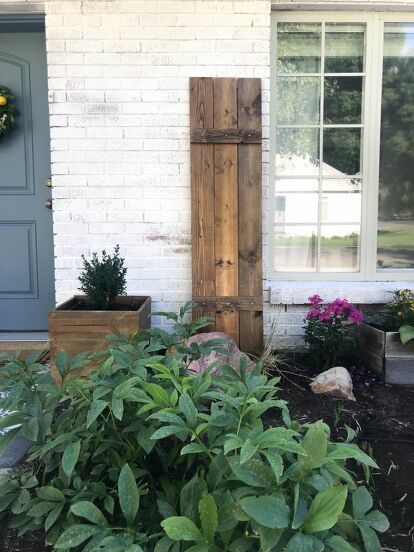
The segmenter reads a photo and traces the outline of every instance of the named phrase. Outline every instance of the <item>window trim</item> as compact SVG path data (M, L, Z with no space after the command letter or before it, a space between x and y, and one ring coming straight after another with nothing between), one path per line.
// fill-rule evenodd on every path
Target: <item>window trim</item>
M281 12L277 11L271 13L271 48L270 95L269 184L270 199L269 204L269 280L358 281L414 280L414 269L386 270L376 271L376 253L377 249L379 168L381 117L383 47L384 22L397 23L401 22L414 23L414 14L406 12L372 12L318 11L291 11ZM274 266L275 257L274 244L275 153L275 140L277 101L275 97L276 91L276 22L332 22L339 23L343 22L366 23L365 96L362 108L364 114L363 148L362 155L363 177L361 213L360 256L360 270L356 272L330 272L324 273L275 271Z

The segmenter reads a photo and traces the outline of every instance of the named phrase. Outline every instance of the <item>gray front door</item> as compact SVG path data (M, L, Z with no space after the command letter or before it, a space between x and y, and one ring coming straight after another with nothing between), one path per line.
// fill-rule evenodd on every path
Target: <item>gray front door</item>
M16 94L16 104L21 113L17 118L17 128L10 134L0 139L0 330L46 330L48 310L54 306L54 279L53 256L52 211L44 205L51 196L51 189L45 185L50 175L50 148L45 33L31 32L0 33L0 87L5 86Z

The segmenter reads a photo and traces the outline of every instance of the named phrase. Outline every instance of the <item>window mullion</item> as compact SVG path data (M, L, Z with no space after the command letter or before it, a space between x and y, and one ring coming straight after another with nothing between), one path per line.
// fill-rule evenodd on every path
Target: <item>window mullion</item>
M323 164L323 132L324 110L324 80L325 58L325 22L322 22L321 44L320 79L320 118L319 141L319 156L320 160L319 165L318 199L318 212L317 235L317 258L316 269L317 273L320 273L321 263L321 229L322 207L322 186Z

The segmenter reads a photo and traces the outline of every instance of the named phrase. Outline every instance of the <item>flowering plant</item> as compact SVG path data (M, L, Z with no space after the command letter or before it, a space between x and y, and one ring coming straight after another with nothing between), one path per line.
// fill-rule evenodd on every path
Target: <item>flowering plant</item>
M348 352L350 348L350 338L354 332L356 326L362 323L363 319L363 313L345 299L336 299L332 302L324 305L323 300L319 295L314 295L308 298L311 308L305 319L305 341L309 347L310 354L314 365L318 365L322 370L334 365L338 359Z

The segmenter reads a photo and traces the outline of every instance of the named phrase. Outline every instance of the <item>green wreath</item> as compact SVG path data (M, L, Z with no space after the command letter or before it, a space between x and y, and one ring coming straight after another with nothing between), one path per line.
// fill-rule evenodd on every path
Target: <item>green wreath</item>
M0 138L6 135L11 133L16 127L16 121L15 117L19 115L19 111L13 103L15 97L11 90L4 86L0 85Z

